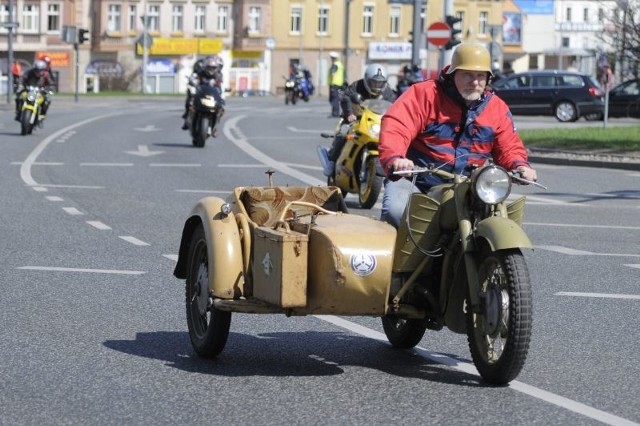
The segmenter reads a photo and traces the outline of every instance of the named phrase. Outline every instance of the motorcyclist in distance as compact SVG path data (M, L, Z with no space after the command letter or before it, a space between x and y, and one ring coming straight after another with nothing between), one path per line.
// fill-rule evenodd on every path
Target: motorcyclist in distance
M201 84L210 82L216 73L221 71L223 67L223 61L221 57L216 55L199 59L194 63L192 75L189 78L189 86L196 88ZM187 118L193 95L189 87L187 89L187 96L185 102L185 109L182 116L183 120L182 130L188 130L188 125Z
M38 58L34 63L33 67L31 68L23 74L20 85L17 90L15 103L16 109L15 121L20 121L22 105L22 94L26 89L27 86L37 86L43 93L45 100L42 106L40 119L44 121L50 102L50 100L48 95L49 87L52 83L51 77L48 71L48 67L46 62Z
M395 93L389 86L387 82L388 76L387 72L384 66L380 64L374 63L366 67L363 78L357 80L352 83L341 93L340 104L342 113L341 116L344 124L334 138L331 147L328 152L328 156L330 169L323 171L326 176L331 176L334 165L345 143L345 137L349 127L348 124L352 123L358 119L354 111L354 104L357 105L365 100L372 99L379 99L391 102L395 101L397 97Z

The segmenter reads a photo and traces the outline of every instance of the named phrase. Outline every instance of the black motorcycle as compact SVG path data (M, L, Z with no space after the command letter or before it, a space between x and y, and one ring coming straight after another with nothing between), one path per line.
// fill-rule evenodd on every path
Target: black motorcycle
M207 139L214 134L216 125L223 112L223 106L219 105L214 95L214 87L206 83L199 85L193 98L192 104L189 110L187 121L192 139L193 145L197 147L204 147Z
M293 77L289 78L282 76L285 80L284 90L285 96L285 105L291 104L295 105L299 96L300 86L297 78Z

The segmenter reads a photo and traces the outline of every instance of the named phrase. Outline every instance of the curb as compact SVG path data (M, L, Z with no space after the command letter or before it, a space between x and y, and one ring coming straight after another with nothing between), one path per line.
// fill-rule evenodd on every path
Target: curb
M531 153L528 158L531 163L535 163L556 165L577 166L583 167L604 168L626 170L640 172L640 158L629 161L594 160L584 160L572 158L566 158L541 155Z

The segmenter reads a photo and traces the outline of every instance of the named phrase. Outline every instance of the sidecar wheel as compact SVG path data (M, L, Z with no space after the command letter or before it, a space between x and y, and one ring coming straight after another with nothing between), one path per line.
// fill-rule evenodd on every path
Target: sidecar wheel
M376 161L379 161L377 157L369 157L363 169L359 175L359 201L362 208L370 209L375 205L381 191L383 179L376 174Z
M389 342L396 348L407 349L415 347L421 340L425 333L427 326L427 321L419 319L407 319L391 316L382 317L382 323L385 334Z
M517 376L524 365L529 348L532 324L532 297L529 272L523 255L518 249L487 253L478 259L479 271L480 295L482 302L482 314L475 314L467 307L467 335L473 361L482 378L490 383L500 385L507 384Z
M188 266L186 284L186 307L187 321L190 339L195 352L200 356L206 358L213 358L222 352L228 337L232 313L218 310L213 305L213 299L209 292L209 269L207 251L207 243L203 228L200 224L193 234L190 244L188 258Z

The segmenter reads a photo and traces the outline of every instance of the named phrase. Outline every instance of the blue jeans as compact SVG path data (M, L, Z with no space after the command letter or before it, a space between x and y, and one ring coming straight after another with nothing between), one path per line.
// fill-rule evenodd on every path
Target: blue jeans
M381 220L386 222L398 228L408 200L411 193L420 192L418 188L412 184L412 182L406 179L401 179L396 181L392 181L385 177L384 184L384 190L381 213Z

